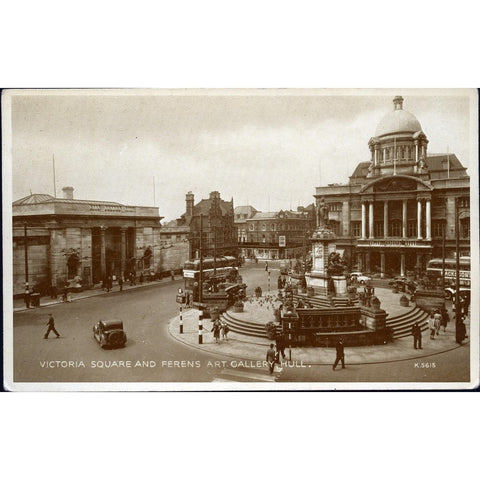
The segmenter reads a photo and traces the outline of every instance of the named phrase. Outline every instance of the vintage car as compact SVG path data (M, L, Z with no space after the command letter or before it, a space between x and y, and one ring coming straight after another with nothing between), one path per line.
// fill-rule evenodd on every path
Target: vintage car
M470 303L470 288L465 287L461 287L460 290L460 299L465 302ZM445 288L445 299L447 300L451 300L455 302L456 291L455 287L449 287Z
M354 272L350 273L350 280L356 280L357 283L364 284L370 281L371 281L371 277L370 277L366 275L361 272Z
M127 337L123 329L123 322L119 320L100 320L93 328L94 337L99 343L102 348L110 347L111 348L119 348L124 347L127 341Z

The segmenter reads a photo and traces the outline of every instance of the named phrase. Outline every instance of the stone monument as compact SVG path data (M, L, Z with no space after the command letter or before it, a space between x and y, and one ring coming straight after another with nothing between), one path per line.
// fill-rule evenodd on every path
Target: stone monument
M312 244L312 269L310 273L305 273L307 288L313 288L315 295L321 295L326 296L330 293L333 293L329 287L333 283L328 272L328 259L330 254L336 252L336 237L329 224L328 215L328 207L322 198L316 209L316 213L317 227L311 238ZM346 291L346 281L344 290Z

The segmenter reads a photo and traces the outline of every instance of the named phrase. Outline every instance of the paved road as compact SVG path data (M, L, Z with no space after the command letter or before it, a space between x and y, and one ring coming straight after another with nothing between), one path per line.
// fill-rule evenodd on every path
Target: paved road
M272 379L265 376L263 370L243 368L228 369L231 358L201 351L178 342L168 334L168 321L178 313L178 306L175 302L175 294L182 281L159 284L89 298L66 304L14 313L14 381L20 382L183 382L268 381L268 385L272 385ZM274 375L274 381L281 382L422 382L468 381L469 345L459 349L425 358L419 363L409 360L385 364L374 364L349 366L344 370L333 371L329 366L312 366L307 368L287 367ZM92 327L97 320L117 318L123 321L128 337L128 342L125 348L117 350L102 350L93 338ZM248 286L247 293L251 293L256 286L261 286L264 292L268 292L268 275L265 270L263 262L240 269ZM43 339L49 312L54 315L61 338ZM271 269L270 287L274 290L278 274L278 269Z
M178 313L178 306L175 302L176 291L184 281L179 280L170 283L158 284L84 299L76 302L14 313L14 381L19 382L209 382L217 378L223 368L222 357L202 352L175 341L168 333L168 321ZM126 348L114 350L102 350L93 338L92 327L98 320L115 318L123 321L128 340ZM240 271L248 277L249 285L252 289L258 285L268 290L268 276L260 263ZM43 339L49 313L53 313L60 336L59 340L52 334L48 340Z

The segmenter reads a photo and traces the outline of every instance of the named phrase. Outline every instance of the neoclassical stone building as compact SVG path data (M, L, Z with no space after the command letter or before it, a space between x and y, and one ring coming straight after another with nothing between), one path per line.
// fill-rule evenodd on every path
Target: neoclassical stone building
M467 257L470 253L470 178L455 154L435 154L428 152L428 140L417 118L411 113L403 109L403 98L398 96L393 99L394 108L379 123L374 136L368 142L370 159L357 165L347 184L337 184L315 188L317 205L323 198L329 209L328 217L331 225L337 236L337 248L344 251L344 255L350 267L372 273L404 275L409 271L422 270L430 258L441 257L445 246L445 257L453 257L455 250L455 219L458 214L460 229L460 252Z
M121 272L155 270L160 258L160 218L158 207L129 206L107 201L94 201L73 199L73 187L64 187L64 198L56 198L47 194L33 194L12 203L13 226L13 294L24 294L27 272L29 286L47 287L51 285L59 286L64 282L80 277L86 285L101 282L106 275L119 276Z

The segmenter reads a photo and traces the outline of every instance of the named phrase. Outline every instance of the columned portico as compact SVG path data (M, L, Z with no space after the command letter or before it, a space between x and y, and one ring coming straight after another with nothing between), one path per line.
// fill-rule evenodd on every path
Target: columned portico
M373 239L374 237L374 216L373 201L370 201L369 204L369 238Z
M426 202L426 238L427 240L431 240L431 203L430 199L427 199Z
M421 199L417 199L417 237L419 240L423 238L422 235L422 206Z
M361 205L362 217L361 223L362 235L362 239L365 239L366 237L366 203L364 202L363 201Z
M388 200L384 200L384 238L387 238L388 236Z
M121 270L120 275L123 276L125 271L126 261L126 233L127 229L126 228L122 228L120 229L121 233Z
M405 254L403 253L401 253L400 258L400 274L401 276L405 276Z
M106 274L106 239L105 237L107 228L102 226L101 228L100 226L100 247L101 273L101 277L104 278Z

